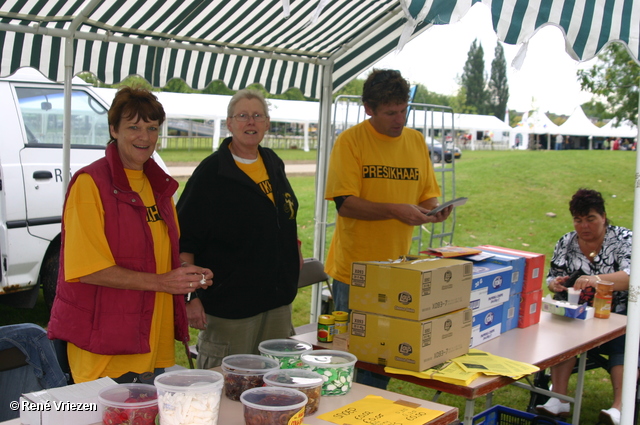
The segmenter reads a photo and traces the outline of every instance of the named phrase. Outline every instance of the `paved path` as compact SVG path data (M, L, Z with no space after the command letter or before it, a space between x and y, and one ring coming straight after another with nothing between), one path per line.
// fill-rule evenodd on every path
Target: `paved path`
M310 176L315 175L316 165L315 163L309 164L301 164L297 163L293 164L289 164L285 163L285 170L288 176ZM188 178L193 172L196 167L194 166L173 166L168 168L172 177L177 178Z

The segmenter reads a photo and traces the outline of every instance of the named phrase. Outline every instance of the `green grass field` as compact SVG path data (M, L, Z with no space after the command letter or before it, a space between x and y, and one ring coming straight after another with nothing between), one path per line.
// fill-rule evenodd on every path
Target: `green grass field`
M555 244L561 235L573 229L568 207L569 198L581 186L601 191L605 199L608 216L614 224L632 228L636 154L625 151L464 151L462 159L456 162L456 195L470 198L466 205L457 209L457 221L453 241L455 245L468 246L491 244L546 254L547 267ZM315 183L314 177L290 177L301 206L298 217L299 231L305 257L311 257L313 252ZM596 424L600 409L610 407L612 393L608 375L604 370L598 369L587 372L581 423ZM17 310L0 304L0 324L34 322L46 326L47 317L41 300L34 311ZM524 410L530 398L527 391L509 387L496 391L492 402ZM301 290L294 304L294 322L296 326L309 322L310 291ZM424 399L433 399L434 391L393 379L388 389ZM207 155L208 151L193 151L189 152L165 151L160 154L166 162L197 162ZM287 150L277 152L285 160L314 161L315 151ZM464 410L464 399L444 394L437 401ZM484 410L485 397L476 400L476 414ZM177 345L178 362L186 366L186 359L181 348ZM570 384L575 386L575 376Z

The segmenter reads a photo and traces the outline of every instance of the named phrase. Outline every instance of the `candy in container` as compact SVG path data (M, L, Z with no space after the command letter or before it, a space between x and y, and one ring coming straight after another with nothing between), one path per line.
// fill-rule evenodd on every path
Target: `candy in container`
M301 357L307 368L321 375L325 380L322 389L322 396L331 396L344 395L350 391L352 384L355 364L357 360L356 356L348 352L333 350L313 350L302 355Z
M243 392L240 398L243 405L245 422L246 425L283 425L302 424L307 400L307 396L303 393L295 389L275 387L261 387L247 390Z
M189 370L190 369L164 373L156 377L154 383L158 391L158 402L160 421L160 425L217 425L220 401L223 385L223 376L219 372L208 370L197 369Z
M295 389L304 393L308 399L305 409L305 416L313 414L317 411L320 403L322 386L325 383L323 377L317 373L307 369L283 369L270 372L264 375L264 382L266 386L282 387Z
M110 386L104 388L99 391L98 398L103 409L102 418L103 424L114 425L121 424L154 425L156 417L158 413L157 394L156 388L152 385L136 383L129 383Z
M268 357L280 361L280 369L300 368L305 367L300 358L301 354L312 350L312 345L308 343L291 339L271 339L260 342L258 349L262 356Z
M280 363L278 360L254 354L236 354L227 356L223 358L221 368L224 374L224 387L225 395L230 399L235 401L239 400L242 393L250 388L261 387L264 385L263 377L266 372L280 369Z

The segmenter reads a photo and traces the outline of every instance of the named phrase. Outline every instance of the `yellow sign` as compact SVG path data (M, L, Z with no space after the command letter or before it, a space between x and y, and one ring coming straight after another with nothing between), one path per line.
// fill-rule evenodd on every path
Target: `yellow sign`
M339 409L319 415L318 418L327 421L340 425L422 425L442 415L445 412L427 409L417 404L401 400L395 401L389 400L379 396L370 395L358 401L347 405Z

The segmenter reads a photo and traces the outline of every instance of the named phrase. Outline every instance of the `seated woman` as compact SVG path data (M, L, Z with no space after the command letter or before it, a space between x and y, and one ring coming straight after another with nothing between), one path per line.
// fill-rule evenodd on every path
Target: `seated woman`
M573 196L569 204L575 230L562 236L555 247L547 280L550 291L557 293L567 292L566 282L575 271L582 275L575 281L574 288L581 290L580 303L586 302L591 306L598 281L603 280L614 282L612 312L626 315L629 283L632 241L632 233L629 229L611 225L607 217L603 198L599 192L580 188ZM620 418L625 340L624 335L602 345L597 349L600 353L609 355L608 368L613 388L613 403L610 409L600 411L600 419L601 423L618 425ZM554 392L567 395L569 379L577 359L574 357L551 368L551 376ZM535 406L539 413L568 417L570 410L570 403L551 397L546 404Z

